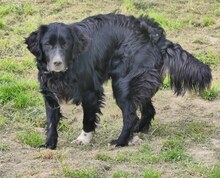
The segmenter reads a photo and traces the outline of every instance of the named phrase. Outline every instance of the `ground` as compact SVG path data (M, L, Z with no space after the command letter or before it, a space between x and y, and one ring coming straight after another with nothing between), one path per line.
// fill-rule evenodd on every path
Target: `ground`
M175 177L198 177L220 178L220 173L220 62L220 9L220 2L216 0L171 0L167 1L135 0L116 1L98 0L73 1L65 0L7 1L2 0L0 6L0 136L0 177L34 177L38 178L61 177L100 177L129 178L136 177L155 178L160 177L164 178ZM151 16L164 27L170 40L177 42L185 49L193 54L205 63L211 65L213 76L213 82L210 90L201 94L190 93L177 97L169 87L169 83L165 81L162 87L152 99L157 113L148 133L135 134L137 142L127 147L119 148L108 146L108 142L117 137L120 132L122 125L121 113L112 96L111 83L105 84L105 106L102 110L103 114L100 118L100 124L90 145L77 145L72 142L80 133L82 125L82 111L80 106L72 108L71 113L62 118L59 128L59 140L57 150L38 149L38 145L43 143L45 138L45 111L36 78L37 71L34 62L34 58L28 51L23 43L24 38L41 24L57 21L68 23L80 20L90 15L113 12L138 16L142 14Z

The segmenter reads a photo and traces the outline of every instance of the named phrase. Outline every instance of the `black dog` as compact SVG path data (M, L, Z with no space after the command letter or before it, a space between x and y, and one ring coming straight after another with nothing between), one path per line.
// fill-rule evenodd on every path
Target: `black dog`
M171 85L177 95L184 94L186 90L191 90L202 91L209 86L212 78L210 68L206 65L199 61L193 56L178 45L166 39L164 31L155 21L146 17L136 18L132 16L128 16L111 14L89 17L80 22L67 25L62 23L55 23L40 26L38 30L31 33L25 42L31 52L36 56L37 66L39 71L38 78L43 96L45 101L47 120L47 138L44 146L52 149L56 149L58 135L57 130L57 126L61 116L60 111L60 103L65 102L73 104L82 105L84 115L83 120L83 130L80 136L75 141L80 144L85 144L90 142L92 133L95 129L99 119L100 109L103 105L104 96L102 84L107 80L111 78L114 97L123 114L123 129L118 139L111 142L117 146L126 146L131 138L134 132L146 131L149 128L151 121L155 114L155 110L152 104L151 99L158 90L163 80L166 73L169 73ZM140 120L137 116L136 111L139 107L142 113Z

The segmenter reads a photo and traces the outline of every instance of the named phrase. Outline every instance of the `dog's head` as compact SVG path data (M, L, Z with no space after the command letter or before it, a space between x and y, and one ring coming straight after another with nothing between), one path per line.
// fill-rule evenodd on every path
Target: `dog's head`
M50 72L64 72L68 69L68 65L69 61L79 55L85 50L89 43L88 37L80 31L80 29L73 25L68 25L61 23L52 23L52 24L40 26L37 31L32 32L25 40L27 47L31 53L35 56L38 61L44 61L47 66L47 70Z

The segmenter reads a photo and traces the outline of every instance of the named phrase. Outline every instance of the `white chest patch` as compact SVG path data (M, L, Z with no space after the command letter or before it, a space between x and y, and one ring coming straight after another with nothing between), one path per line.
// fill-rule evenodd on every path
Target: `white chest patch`
M89 144L92 139L93 132L85 132L82 130L81 134L79 136L76 140L73 141L73 143L80 144L85 144L83 145Z

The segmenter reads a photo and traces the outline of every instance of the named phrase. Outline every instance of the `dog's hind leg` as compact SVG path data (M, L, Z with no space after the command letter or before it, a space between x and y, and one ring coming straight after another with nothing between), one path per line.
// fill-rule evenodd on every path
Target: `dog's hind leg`
M136 107L129 98L126 84L127 85L126 81L122 79L120 81L120 79L116 81L113 81L112 85L113 87L113 93L117 103L122 112L123 118L123 127L120 135L118 139L116 140L112 140L110 143L110 144L118 146L127 146L129 141L133 136L133 131L134 127L138 120L138 118L136 112Z
M148 129L151 121L154 115L155 115L155 111L153 106L151 102L151 99L158 89L161 83L161 77L159 72L155 69L145 70L147 69L139 69L138 71L134 71L129 73L126 77L123 77L116 79L113 78L112 82L113 88L113 93L117 103L120 108L121 108L123 116L123 128L121 134L117 140L112 143L115 142L116 146L126 146L129 140L133 135L133 131L140 131ZM139 106L142 112L142 117L138 123L138 118L136 114L136 111Z
M156 114L154 107L151 101L151 100L147 102L145 103L147 104L142 104L144 105L140 108L141 112L141 118L137 123L134 129L134 132L146 132L148 131L151 124L151 120L153 119L155 114Z

